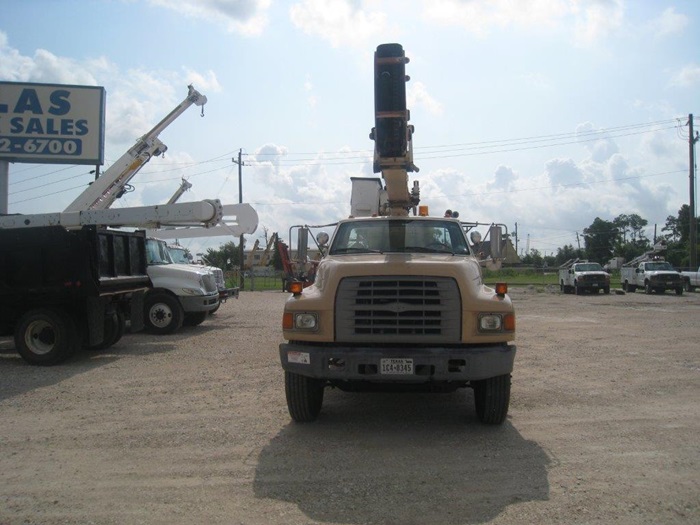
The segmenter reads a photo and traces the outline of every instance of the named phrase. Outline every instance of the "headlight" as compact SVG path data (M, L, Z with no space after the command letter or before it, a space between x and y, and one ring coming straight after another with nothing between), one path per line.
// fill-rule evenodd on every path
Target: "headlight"
M515 315L512 313L501 314L495 313L481 313L478 318L478 328L479 332L515 332Z
M293 329L298 330L313 331L318 328L318 319L316 313L311 313L306 312L302 313L285 313L283 317L283 329Z
M187 295L196 296L202 295L202 289L184 288L181 290L183 291L183 295Z
M500 315L496 314L482 314L479 318L479 327L480 331L500 331L502 326L502 319Z

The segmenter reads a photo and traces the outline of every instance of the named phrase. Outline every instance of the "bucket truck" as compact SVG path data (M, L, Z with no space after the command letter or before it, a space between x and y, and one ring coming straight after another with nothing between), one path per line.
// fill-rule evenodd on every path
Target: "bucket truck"
M285 392L290 415L295 422L311 422L319 417L326 387L350 391L406 391L447 392L462 388L473 389L476 417L485 424L501 424L507 417L515 352L515 312L504 282L493 288L484 285L480 263L458 218L429 216L427 207L421 206L418 182L409 187L408 173L419 171L413 163L412 136L414 132L406 106L405 65L408 61L400 44L385 44L378 47L374 56L375 124L370 135L375 145L374 172L381 172L383 182L373 183L383 194L377 209L337 222L332 238L322 231L317 238L326 255L318 264L314 283L304 288L303 283L290 283L291 296L287 300L281 320L285 342L279 345L280 362L285 372Z
M223 232L236 236L253 233L257 229L258 215L249 204L225 205L215 200L124 208L110 208L116 199L124 192L129 182L152 157L163 153L167 148L158 138L159 134L191 105L204 106L206 98L189 85L186 98L73 201L63 212L26 215L8 215L0 217L0 229L14 230L16 236L27 238L35 234L23 230L53 226L69 230L96 228L101 232L107 232L106 227L119 228L123 227L145 229L149 232L158 231L159 239L172 235L182 239L188 236L219 235ZM207 270L188 265L175 265L170 258L164 241L148 238L145 243L145 258L151 286L143 298L145 327L154 333L167 334L174 332L184 323L194 325L201 323L208 313L219 306L219 293L213 275Z

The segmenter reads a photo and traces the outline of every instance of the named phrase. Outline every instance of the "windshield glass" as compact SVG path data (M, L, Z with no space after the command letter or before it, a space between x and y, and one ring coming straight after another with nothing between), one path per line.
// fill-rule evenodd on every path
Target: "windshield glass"
M646 263L646 271L659 271L663 270L670 271L675 271L671 264L667 262L655 262L651 263Z
M465 255L469 253L466 240L461 227L457 222L447 221L390 219L392 220L377 220L357 221L340 224L329 253L333 255L342 254L397 252L404 253L445 253Z
M190 261L188 257L185 249L179 248L169 247L168 250L171 258L174 263L183 264L190 264Z
M600 264L596 263L587 263L583 264L579 264L575 265L575 271L579 272L594 271L603 271L603 270Z
M150 265L172 264L173 262L170 256L165 242L153 239L147 239L146 246L147 264Z

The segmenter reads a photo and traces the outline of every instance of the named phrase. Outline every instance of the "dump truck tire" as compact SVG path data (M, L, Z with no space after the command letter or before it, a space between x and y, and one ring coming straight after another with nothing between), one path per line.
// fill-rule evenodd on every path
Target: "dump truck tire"
M323 384L320 380L285 371L285 390L288 408L290 414L293 420L300 423L316 421L322 407L324 388Z
M508 412L511 387L511 374L507 374L472 382L474 397L475 407L478 419L483 423L488 424L502 424L505 420Z

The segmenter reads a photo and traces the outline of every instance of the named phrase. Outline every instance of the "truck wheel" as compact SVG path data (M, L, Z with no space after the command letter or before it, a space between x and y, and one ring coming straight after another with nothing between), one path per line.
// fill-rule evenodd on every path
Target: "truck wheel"
M684 290L683 289L682 287L675 289L676 295L682 296Z
M291 372L285 371L285 390L288 408L290 414L294 421L301 423L315 421L322 407L324 388L322 381L297 374Z
M504 422L508 413L511 385L511 374L506 374L500 376L472 382L476 412L479 419L482 423L491 424L500 424Z
M208 313L206 312L190 312L184 314L184 319L183 324L189 326L196 326L202 323L207 317Z
M684 284L684 288L686 292L693 292L695 289L695 287L691 285L689 281L686 281Z
M635 293L637 288L637 286L635 285L628 285L628 291L632 293Z
M173 333L182 327L184 314L181 306L176 298L166 293L155 293L146 297L145 304L145 326L148 331L160 335L165 335Z
M64 361L75 353L80 342L74 322L68 314L47 308L43 308L30 311L24 314L16 326L14 337L16 349L22 358L30 364L47 366L57 364Z
M104 332L104 337L103 342L90 347L91 350L100 350L108 348L117 343L122 337L125 332L126 321L124 313L120 310L118 310L112 314L105 317Z
M609 287L604 287L603 289L603 293L607 295L608 294L610 294L610 287L608 286Z
M647 283L649 282L645 283L645 293L647 294L651 294L653 293L653 289L650 284L651 283Z
M622 283L622 290L625 292L631 291L628 289L628 285L627 281L626 281Z
M579 286L576 282L574 285L575 294L578 295L582 295L583 293L583 288L579 287Z

